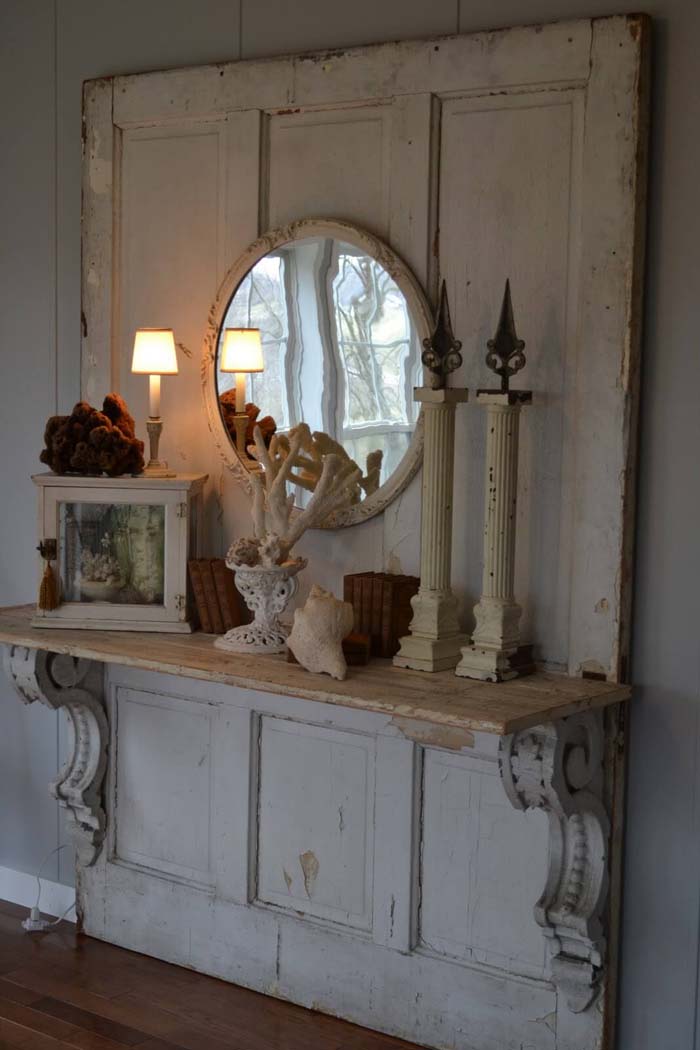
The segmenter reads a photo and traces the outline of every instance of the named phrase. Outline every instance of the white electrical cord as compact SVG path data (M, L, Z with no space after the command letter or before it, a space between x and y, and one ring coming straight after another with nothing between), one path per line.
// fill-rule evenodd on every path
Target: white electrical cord
M42 861L36 874L37 886L37 896L35 905L30 910L29 915L21 924L26 932L41 932L60 923L75 905L75 899L60 917L52 921L43 918L39 907L41 895L41 874L46 864L53 856L69 846L68 842L59 846L46 855Z

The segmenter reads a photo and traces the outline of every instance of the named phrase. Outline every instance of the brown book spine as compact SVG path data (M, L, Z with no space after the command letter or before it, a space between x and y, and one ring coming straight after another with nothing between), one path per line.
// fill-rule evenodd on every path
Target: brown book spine
M212 569L217 596L222 616L224 632L240 625L242 621L240 599L235 586L233 570L228 569L223 559L213 559L212 564Z
M212 567L212 559L200 559L199 562L206 601L213 633L218 634L224 634L224 627L222 613L219 605Z
M394 588L393 576L386 574L382 581L382 605L381 628L381 656L385 658L389 658L393 656L397 650L392 651L393 594Z
M380 656L382 652L382 629L383 595L384 574L378 573L372 577L372 594L370 631L371 643L371 653L375 656Z
M373 579L374 573L368 572L362 574L361 581L361 623L359 629L360 633L371 635L372 612Z
M343 600L353 605L354 576L353 574L344 575L343 582Z
M359 632L361 623L361 601L362 595L361 584L362 574L349 574L344 577L344 599L353 605L354 619L353 629Z
M212 626L207 605L206 600L199 562L195 559L191 559L188 563L189 572L192 591L199 620L201 629L206 633L212 633Z

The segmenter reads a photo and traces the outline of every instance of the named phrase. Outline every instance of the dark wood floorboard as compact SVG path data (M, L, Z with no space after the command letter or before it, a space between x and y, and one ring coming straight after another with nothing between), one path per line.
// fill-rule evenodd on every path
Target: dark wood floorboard
M273 998L77 934L73 925L64 922L44 934L26 934L19 925L28 910L0 901L0 1050L165 1050L417 1050L410 1044Z

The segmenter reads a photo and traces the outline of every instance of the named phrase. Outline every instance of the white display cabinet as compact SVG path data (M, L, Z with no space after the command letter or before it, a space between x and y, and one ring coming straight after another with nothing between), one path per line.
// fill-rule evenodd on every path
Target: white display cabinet
M33 623L36 627L48 626L94 629L191 632L187 569L188 559L199 555L199 539L202 517L202 491L206 474L184 474L169 478L63 476L47 473L32 477L38 492L38 527L40 544L54 554L51 567L56 577L59 605L54 609L37 608ZM40 580L47 564L39 554Z

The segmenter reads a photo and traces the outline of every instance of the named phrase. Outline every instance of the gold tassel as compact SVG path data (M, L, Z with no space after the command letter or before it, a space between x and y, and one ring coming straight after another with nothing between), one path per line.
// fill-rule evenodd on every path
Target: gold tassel
M48 541L45 543L41 543L38 548L42 557L46 560L46 566L42 578L39 591L38 608L43 610L50 611L54 610L59 606L60 602L56 578L51 566L52 556L56 557L55 541Z

